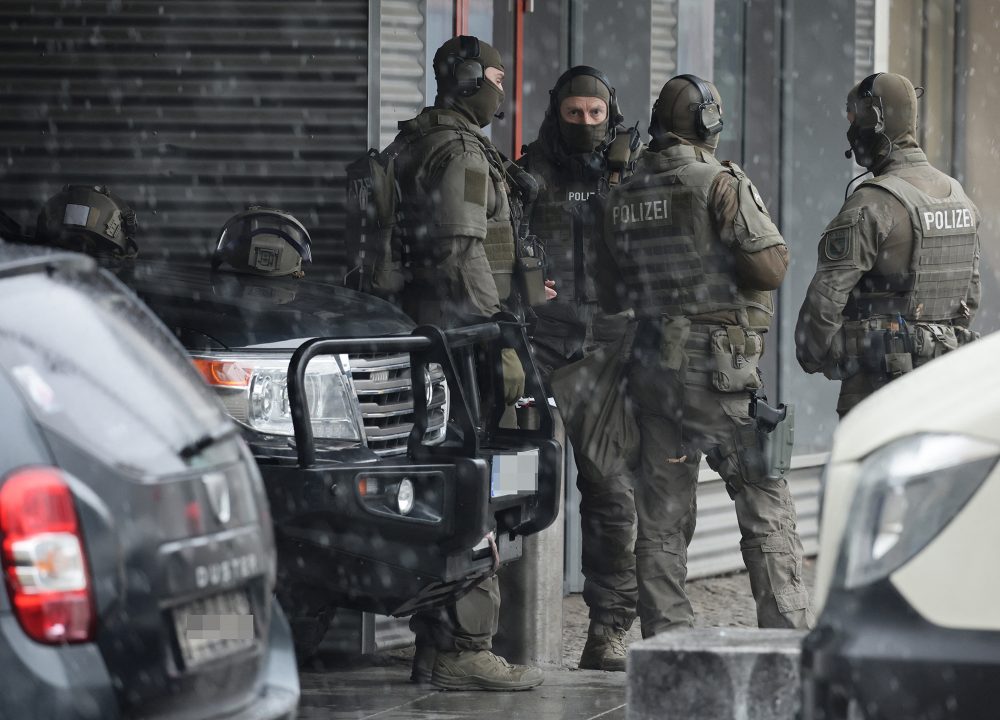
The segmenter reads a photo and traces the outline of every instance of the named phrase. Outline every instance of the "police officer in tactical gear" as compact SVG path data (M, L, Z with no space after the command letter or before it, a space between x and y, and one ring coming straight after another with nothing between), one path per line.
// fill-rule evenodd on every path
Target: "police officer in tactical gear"
M135 240L138 230L136 215L129 205L105 186L79 185L67 185L45 203L38 215L34 242L42 244L85 253L102 259L123 260L134 259L139 252Z
M401 123L397 141L403 146L396 160L404 284L401 294L402 307L417 323L453 327L485 321L502 309L517 310L513 278L516 256L509 182L502 157L480 129L490 123L503 101L503 65L498 50L472 36L460 36L447 41L434 55L433 66L439 90L434 106L426 108L415 118ZM416 614L410 623L418 637L412 679L448 689L520 690L537 686L544 679L539 669L509 664L489 650L497 627L500 599L496 577L484 581L452 605ZM504 351L505 398L509 406L523 393L524 376L513 350Z
M885 383L976 337L968 328L980 303L979 236L980 214L957 181L931 166L916 140L917 95L908 78L891 73L876 73L866 78L849 91L847 102L849 153L874 176L859 185L826 228L819 242L817 267L798 317L795 336L798 362L807 373L822 372L827 378L842 380L837 410L840 417Z
M695 529L697 476L701 453L725 481L735 506L742 537L740 544L762 627L804 628L811 624L807 592L801 578L802 550L793 503L785 477L770 472L763 459L761 430L749 415L749 391L762 387L758 364L773 311L771 292L781 284L787 264L787 249L756 188L736 163L718 161L714 155L723 122L719 94L715 86L691 74L669 79L653 107L650 130L653 139L630 180L611 190L605 206L603 253L597 277L599 296L608 312L632 306L640 322L632 352L629 384L640 428L640 464L636 477L638 610L644 637L693 624L693 610L684 589L687 548Z
M251 204L245 210L231 217L220 231L211 263L213 269L223 268L238 272L269 277L291 276L303 278L302 263L311 261L311 240L307 229L292 215L283 211Z
M540 192L531 209L530 226L543 245L549 276L560 296L534 309L537 319L532 338L536 357L546 373L574 364L559 374L559 386L578 395L589 393L598 377L608 377L576 362L586 351L615 340L625 332L628 318L623 314L609 316L600 312L593 283L593 219L587 199L621 182L632 170L640 152L639 131L623 127L615 90L603 72L588 66L575 66L561 75L550 92L550 103L536 140L526 147L518 163L536 178ZM575 450L583 534L584 598L590 608L590 624L587 642L579 663L581 668L624 671L626 666L625 635L635 618L637 593L635 574L635 511L631 477L621 453L600 452L580 432L587 420L570 416L567 403L560 403L568 434ZM575 412L595 414L602 409L582 402Z

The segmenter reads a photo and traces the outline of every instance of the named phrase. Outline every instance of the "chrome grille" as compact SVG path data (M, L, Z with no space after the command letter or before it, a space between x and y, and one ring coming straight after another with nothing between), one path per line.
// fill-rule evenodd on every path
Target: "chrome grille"
M413 424L413 400L409 354L374 353L350 355L350 369L362 416L369 447L381 456L397 455L406 453L409 434ZM443 372L439 366L431 365L431 385L433 392L429 407L427 438L431 443L443 439L448 409L449 396Z

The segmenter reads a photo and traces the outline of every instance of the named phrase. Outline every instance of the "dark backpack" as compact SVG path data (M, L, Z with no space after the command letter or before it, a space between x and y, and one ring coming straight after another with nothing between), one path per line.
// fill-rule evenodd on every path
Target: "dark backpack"
M346 249L349 269L345 277L345 286L362 291L387 296L397 293L403 288L401 245L395 231L397 221L400 192L395 175L396 159L405 145L404 141L397 139L381 152L373 149L347 167L347 230Z

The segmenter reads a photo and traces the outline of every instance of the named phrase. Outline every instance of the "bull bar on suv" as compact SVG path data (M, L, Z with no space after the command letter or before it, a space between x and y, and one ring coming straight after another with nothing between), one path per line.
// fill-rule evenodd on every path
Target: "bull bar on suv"
M319 593L334 605L400 616L455 599L495 571L498 565L521 556L521 537L542 530L555 520L561 488L562 448L553 438L554 420L547 402L536 404L534 428L505 428L500 350L513 346L525 371L525 395L545 399L543 383L530 354L523 326L507 316L497 316L496 321L447 331L431 326L419 326L410 335L312 339L302 344L291 357L288 373L288 398L293 421L297 459L257 457L264 471L280 554L279 581ZM373 462L370 453L358 453L355 463L341 451L331 455L316 447L308 410L305 372L310 360L318 356L362 353L409 353L414 406L406 457L385 457ZM427 443L430 365L441 367L451 396L451 416L442 439Z

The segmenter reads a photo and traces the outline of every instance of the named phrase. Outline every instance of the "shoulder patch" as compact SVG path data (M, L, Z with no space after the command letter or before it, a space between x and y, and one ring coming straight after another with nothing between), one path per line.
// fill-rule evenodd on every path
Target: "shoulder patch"
M464 201L481 206L485 206L487 202L487 173L477 169L471 168L466 168L465 173Z
M748 180L747 181L751 195L753 199L759 210L767 212L764 202L759 192L754 184Z
M860 228L858 227L862 212L862 208L854 208L840 213L829 223L822 236L819 249L819 264L826 267L854 267L858 261L858 249Z
M837 262L846 259L851 253L851 232L849 228L827 232L824 236L823 251L823 260L830 262Z

